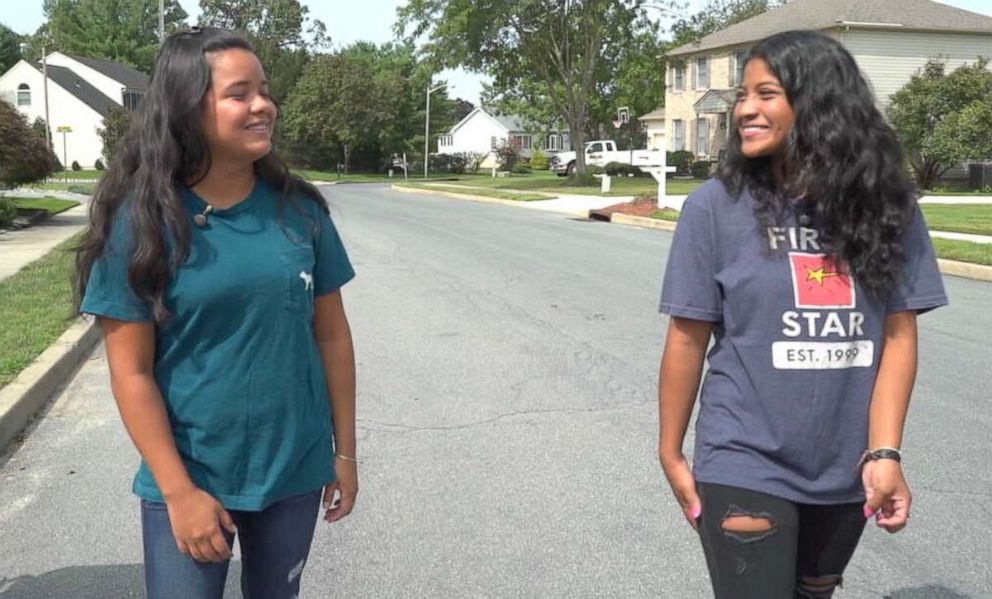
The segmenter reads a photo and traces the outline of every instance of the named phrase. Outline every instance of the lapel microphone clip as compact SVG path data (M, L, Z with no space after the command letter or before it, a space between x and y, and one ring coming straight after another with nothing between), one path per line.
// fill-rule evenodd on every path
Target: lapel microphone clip
M194 215L194 221L196 226L202 229L207 228L208 224L209 224L208 219L213 210L213 206L208 204L203 213Z

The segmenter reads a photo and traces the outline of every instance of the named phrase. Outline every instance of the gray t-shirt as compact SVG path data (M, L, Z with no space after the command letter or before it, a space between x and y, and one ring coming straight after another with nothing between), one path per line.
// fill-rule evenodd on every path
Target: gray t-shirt
M709 368L701 389L693 470L698 481L741 487L804 503L829 504L864 500L857 463L867 444L869 404L880 358L885 314L900 311L923 312L947 303L931 241L919 210L904 239L906 261L901 283L884 304L870 297L823 252L815 223L800 227L795 212L785 216L780 225L765 227L754 215L755 202L749 192L735 200L715 178L702 186L685 202L673 241L661 297L661 311L670 315L715 323L714 344L708 355Z

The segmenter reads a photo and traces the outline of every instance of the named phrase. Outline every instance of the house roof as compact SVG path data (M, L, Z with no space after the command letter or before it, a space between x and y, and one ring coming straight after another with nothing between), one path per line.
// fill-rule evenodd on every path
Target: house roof
M715 89L711 89L704 94L694 105L694 109L698 112L707 114L722 113L732 110L736 102L736 92L733 90Z
M756 41L787 30L803 29L822 30L840 27L949 32L992 33L992 17L952 7L929 0L794 0L789 3L708 35L695 42L681 46L668 52L668 56L676 56Z
M660 108L653 111L638 117L638 120L644 121L651 120L665 120L665 108Z
M121 83L127 88L147 91L150 79L147 75L135 69L120 63L109 61L67 54L71 58Z
M78 99L104 117L108 116L111 108L121 106L115 102L68 68L54 65L47 65L48 78L69 92ZM37 64L34 67L41 71L41 65Z
M450 129L449 134L454 134L461 126L480 112L500 125L509 133L516 132L529 132L532 130L525 126L524 121L521 117L514 115L495 115L487 111L481 107L477 107Z

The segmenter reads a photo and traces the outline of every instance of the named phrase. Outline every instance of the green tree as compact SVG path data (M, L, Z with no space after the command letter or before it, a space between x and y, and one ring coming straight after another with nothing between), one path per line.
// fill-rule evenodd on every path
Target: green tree
M52 159L52 152L45 147L44 138L37 135L28 124L25 117L7 102L0 100L0 187L10 187L42 179L53 171L55 165Z
M102 154L109 165L112 162L120 147L120 142L132 124L133 113L130 111L121 107L116 107L111 109L109 113L103 120L103 127L98 129L97 132L101 139L103 144Z
M705 7L697 13L676 20L672 27L672 34L671 48L678 47L695 41L710 34L763 13L784 4L784 0L709 0Z
M625 51L638 34L654 27L647 8L672 4L665 0L465 0L412 0L398 10L397 33L409 33L410 39L429 38L423 49L432 62L445 67L462 66L491 73L495 89L503 93L530 84L527 93L543 97L557 116L568 125L573 145L582 149L586 136L586 127L604 65ZM584 154L579 151L576 169L584 171Z
M201 14L198 21L201 26L214 26L242 31L248 36L266 70L269 81L270 92L277 102L284 102L305 68L312 52L325 47L329 44L325 25L319 20L309 20L309 9L298 0L200 0Z
M969 160L986 160L992 157L992 89L992 73L987 68L988 60L982 59L946 74L946 64L940 60L931 58L920 72L891 97L887 115L899 136L920 187L930 190L947 170Z
M55 49L72 54L120 62L150 74L159 47L158 24L158 0L44 0L44 11L47 18L47 31ZM177 30L184 26L187 15L176 0L165 0L165 24L167 33Z
M359 62L340 55L318 56L307 66L285 108L283 122L287 133L295 142L311 145L317 152L327 155L333 154L336 145L341 151L346 173L349 169L352 152L359 146L372 143L378 134L378 129L388 118L388 103L379 92L376 82Z
M2 23L0 23L0 74L4 73L21 59L20 43L22 42L22 37Z

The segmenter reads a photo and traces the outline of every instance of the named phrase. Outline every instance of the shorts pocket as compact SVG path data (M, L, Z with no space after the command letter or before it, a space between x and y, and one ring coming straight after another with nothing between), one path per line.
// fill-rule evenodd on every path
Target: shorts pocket
M285 307L291 310L312 312L313 296L313 277L314 255L312 247L308 245L303 245L280 251L280 259L284 267Z

